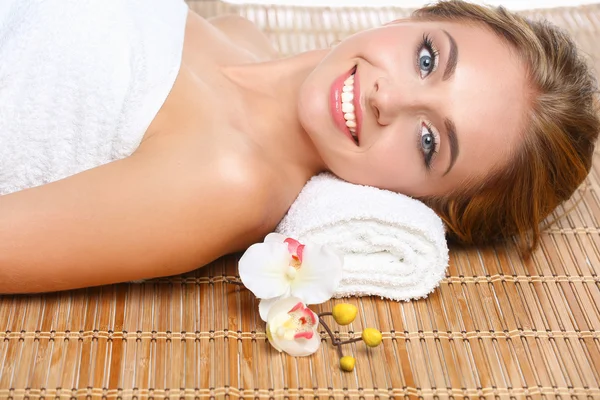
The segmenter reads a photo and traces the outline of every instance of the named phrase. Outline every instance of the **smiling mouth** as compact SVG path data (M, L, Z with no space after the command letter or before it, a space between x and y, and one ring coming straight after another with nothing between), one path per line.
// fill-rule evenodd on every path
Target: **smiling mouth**
M336 127L353 143L358 147L361 139L361 130L362 112L360 100L360 79L356 64L351 69L346 72L333 81L330 90L330 96L329 101L331 116Z

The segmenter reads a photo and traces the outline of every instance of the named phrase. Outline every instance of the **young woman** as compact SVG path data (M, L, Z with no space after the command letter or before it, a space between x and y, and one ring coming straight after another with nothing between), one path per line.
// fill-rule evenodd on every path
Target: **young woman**
M2 106L0 143L14 144L0 162L0 293L50 291L183 273L261 240L276 226L310 176L328 170L348 181L388 189L423 199L446 221L450 237L466 243L481 243L516 234L534 248L539 235L538 224L576 189L588 173L600 124L594 107L595 82L568 36L548 24L528 21L502 9L486 8L459 1L444 2L418 10L412 18L355 34L335 46L280 60L268 40L249 22L236 16L206 21L176 0L79 2L18 0L25 8L0 7L7 28L18 18L40 27L35 32L4 29L5 48L22 49L0 68L2 80L16 84L23 101ZM46 71L35 85L9 78L28 69ZM52 41L46 49L28 51L27 39Z

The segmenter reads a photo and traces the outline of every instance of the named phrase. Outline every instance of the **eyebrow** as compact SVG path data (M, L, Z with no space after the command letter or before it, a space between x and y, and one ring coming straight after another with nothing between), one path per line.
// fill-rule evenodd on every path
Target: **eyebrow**
M444 121L446 129L449 142L451 158L449 165L447 169L443 175L446 175L452 168L455 163L459 153L459 149L458 140L456 132L456 128L454 124L449 118Z
M444 122L445 125L450 147L451 160L447 169L444 174L445 175L449 173L455 163L459 153L458 137L456 133L456 127L452 120L446 118ZM455 40L450 33L445 30L443 30L449 41L449 52L448 59L442 79L444 81L450 79L454 74L458 60L458 48Z
M455 71L457 65L458 57L458 48L455 40L450 33L445 30L443 30L449 40L450 49L449 50L449 54L442 80L445 81L452 77Z

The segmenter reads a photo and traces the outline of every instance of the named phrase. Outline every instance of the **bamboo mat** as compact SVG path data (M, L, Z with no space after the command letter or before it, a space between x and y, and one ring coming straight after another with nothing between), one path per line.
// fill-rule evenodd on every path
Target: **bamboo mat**
M383 333L383 345L369 350L359 343L344 350L358 360L354 372L340 372L336 352L326 335L319 351L311 357L295 359L277 352L265 341L264 326L257 314L257 302L249 292L225 281L236 274L237 256L229 256L189 274L138 284L124 284L44 295L0 297L0 399L44 398L51 399L207 398L284 399L391 399L600 399L600 158L596 156L592 174L575 198L582 198L575 208L545 232L540 249L527 262L520 258L513 244L473 250L453 249L447 277L428 299L400 303L373 298L349 299L360 311L354 323L335 332L341 338L357 337L365 326L378 327ZM408 10L309 9L237 7L215 2L191 0L191 7L207 16L230 12L243 14L257 22L284 54L327 45L358 29L408 14ZM595 55L600 36L600 5L536 12L573 32L579 43L599 65ZM325 312L341 300L333 300L314 309Z

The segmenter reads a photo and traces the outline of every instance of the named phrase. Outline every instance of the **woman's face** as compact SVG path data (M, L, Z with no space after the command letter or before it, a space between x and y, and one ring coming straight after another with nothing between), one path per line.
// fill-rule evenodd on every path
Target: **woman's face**
M509 162L512 151L519 146L526 121L529 93L525 67L510 47L494 33L476 24L405 21L358 33L335 46L304 82L298 104L300 121L311 138L328 168L341 178L351 182L379 187L417 197L446 194L465 185L466 180L483 178L497 166L502 166ZM347 79L355 71L354 77Z

